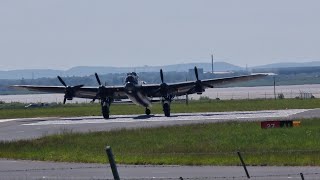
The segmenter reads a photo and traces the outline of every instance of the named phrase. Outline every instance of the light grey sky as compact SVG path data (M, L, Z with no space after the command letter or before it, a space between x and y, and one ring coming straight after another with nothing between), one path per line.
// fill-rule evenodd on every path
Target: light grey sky
M270 63L291 61L300 62L315 60L320 60L320 0L177 0L116 0L112 1L98 0L0 0L0 70L35 68L65 69L75 66L122 66L159 65L194 62L210 62L210 55L213 51L215 60L223 61L242 66L252 66Z

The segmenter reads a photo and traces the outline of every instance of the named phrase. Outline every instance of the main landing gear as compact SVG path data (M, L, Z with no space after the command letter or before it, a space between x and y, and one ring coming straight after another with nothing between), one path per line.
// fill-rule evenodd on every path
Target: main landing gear
M163 110L164 114L166 117L170 117L170 103L163 103Z
M109 109L111 104L111 98L107 97L109 98L103 99L101 101L101 106L102 114L104 118L105 119L109 119L109 115L110 111Z
M172 99L172 97L170 96L166 96L168 97L163 97L162 100L163 111L165 116L168 117L170 117L170 106Z
M145 114L148 115L152 114L151 113L151 110L147 108L145 110Z

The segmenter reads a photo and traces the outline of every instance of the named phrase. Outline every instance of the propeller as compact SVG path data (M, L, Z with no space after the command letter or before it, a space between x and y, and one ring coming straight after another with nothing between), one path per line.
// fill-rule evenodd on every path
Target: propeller
M84 85L71 86L67 86L67 85L64 81L60 76L57 76L57 77L61 83L62 84L65 86L65 93L63 103L64 105L66 102L66 100L72 100L75 95L75 92L80 89L80 88L84 86Z
M157 92L161 92L160 93L162 97L166 97L168 96L168 92L169 90L168 86L164 81L163 71L164 70L160 69L160 76L162 84L161 82L159 89L157 89Z
M187 92L190 93L193 91L195 91L199 94L202 94L200 93L204 92L204 87L213 88L213 86L209 84L204 83L200 80L199 79L198 70L196 66L195 65L194 70L196 78L195 85Z
M97 81L99 85L98 90L96 94L96 95L92 101L93 102L98 98L100 97L101 98L105 97L105 92L104 94L105 90L105 86L103 85L102 84L99 77L97 73L95 73L95 76Z

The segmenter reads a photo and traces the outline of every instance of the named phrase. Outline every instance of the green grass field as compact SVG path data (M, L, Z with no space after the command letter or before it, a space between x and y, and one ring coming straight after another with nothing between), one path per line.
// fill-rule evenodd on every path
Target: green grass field
M74 133L64 130L58 135L49 136L34 140L10 142L0 142L0 158L7 158L76 162L92 162L103 163L107 161L104 149L106 145L112 146L118 163L135 164L172 164L195 165L237 165L241 164L235 151L241 151L247 164L254 165L320 165L320 119L302 120L302 127L266 130L260 129L260 123L248 122L241 123L235 122L167 127L148 129L123 130L108 132L96 132L84 134ZM308 109L320 107L320 101L316 99L303 100L295 99L285 99L281 100L239 100L219 101L213 100L191 101L188 106L183 103L172 103L172 112L207 112L269 110L274 109ZM50 107L34 108L25 109L22 104L0 104L0 118L42 117L77 116L100 116L100 104L79 104L55 105ZM130 104L114 104L111 108L111 114L144 114L144 108ZM161 103L155 103L152 109L152 113L162 113Z
M240 163L235 151L241 151L247 164L252 165L284 165L303 166L307 165L316 166L320 166L320 119L313 119L311 120L303 120L300 127L272 129L260 129L260 123L254 122L235 122L178 126L143 129L127 130L122 130L107 132L75 133L69 132L65 130L61 134L44 137L34 140L24 140L13 142L0 142L0 157L5 158L76 162L106 163L107 159L104 149L106 145L110 145L115 155L117 163L132 164L167 164L196 165L239 165Z
M218 101L214 100L190 101L189 105L179 102L181 103L176 102L172 103L171 109L172 113L195 112L211 112L234 111L264 110L285 109L302 109L316 108L320 107L320 100L316 99L301 100L299 99L285 99L281 100L224 100ZM0 119L13 118L43 117L59 117L82 116L101 116L99 103L93 104L78 104L56 105L50 107L32 108L24 108L24 106L20 104L16 105L4 104L0 104ZM113 104L111 107L111 115L122 114L144 114L145 108L131 104ZM155 103L151 109L152 113L163 113L160 103Z

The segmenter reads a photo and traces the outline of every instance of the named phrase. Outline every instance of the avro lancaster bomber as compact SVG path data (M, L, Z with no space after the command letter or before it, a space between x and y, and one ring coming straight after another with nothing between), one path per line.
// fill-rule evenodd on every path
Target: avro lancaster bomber
M99 85L98 87L85 87L84 85L68 86L60 76L57 77L63 86L45 86L23 85L16 85L12 87L24 88L30 90L53 93L64 93L64 98L63 103L65 104L67 100L71 100L75 97L92 99L94 101L98 98L100 101L102 114L105 119L109 119L110 111L109 112L110 106L115 99L125 99L129 98L132 102L145 108L145 114L150 116L151 110L150 112L151 101L153 97L159 98L162 104L164 115L168 117L170 116L170 107L173 97L196 93L201 95L205 90L207 88L213 88L218 85L222 85L237 82L253 80L267 76L267 74L256 74L232 77L213 79L200 80L198 76L198 71L196 66L194 69L196 79L195 81L191 81L172 83L165 83L162 68L160 71L161 84L147 84L142 81L139 81L139 77L135 72L127 73L124 85L112 86L106 86L102 84L97 73L94 74Z

